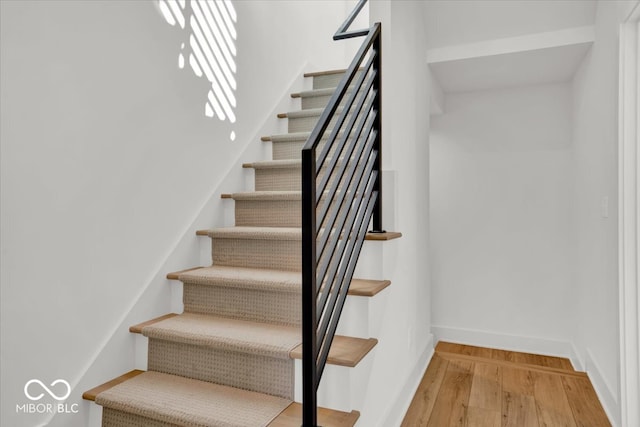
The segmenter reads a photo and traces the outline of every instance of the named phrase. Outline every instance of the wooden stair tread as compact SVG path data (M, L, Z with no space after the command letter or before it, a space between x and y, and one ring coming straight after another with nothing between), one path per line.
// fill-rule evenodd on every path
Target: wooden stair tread
M375 296L391 284L390 280L359 279L354 278L351 282L348 295L368 297ZM273 270L265 270L254 268L247 268L246 270L254 273L258 272L265 280L271 276L282 275L283 280L291 281L295 281L300 284L297 289L301 289L301 283L300 272L283 271ZM218 277L224 278L224 272L231 269L227 267L212 266L208 267L195 267L166 274L168 280L180 280L180 276L184 273L191 273L195 274L200 270L209 273L214 270L219 271ZM237 280L238 276L237 272L244 270L235 266L233 269L236 273L233 278Z
M357 411L345 412L318 407L318 424L324 427L353 427L361 414ZM302 404L294 402L269 424L268 427L300 427L302 418Z
M327 360L327 363L340 366L355 367L375 346L379 341L373 337L367 339L335 335ZM297 359L302 359L302 345L300 345L290 352L292 358Z
M277 116L279 118L284 118L293 119L311 117L317 117L321 116L325 109L326 108L310 108L308 109L291 111L284 113L278 113ZM342 112L344 107L339 106L336 111L336 116Z
M100 385L89 390L83 393L82 398L89 401L95 401L97 395L102 392L107 390L132 378L145 372L141 370L133 370L129 372L120 376Z
M233 279L238 280L238 272L245 270L252 273L257 273L268 282L278 279L278 275L284 280L290 282L295 282L298 289L301 289L301 281L300 272L272 270L254 268L222 267L216 265L208 267L195 267L166 274L168 280L180 280L180 276L184 273L190 273L197 274L199 270L210 275L215 275L211 272L217 272L216 276L224 279L224 272L234 270ZM353 278L349 287L349 295L357 296L370 297L375 296L391 284L391 280L361 279Z
M366 237L365 235L365 240L374 241L386 241L396 239L402 237L402 233L398 232L393 232L375 233L367 232ZM210 237L212 230L197 230L196 233L197 236L206 236ZM261 227L242 227L245 228L263 228ZM227 228L233 228L232 226ZM274 228L279 228L277 227L271 227Z
M374 338L367 339L337 335L334 338L327 360L328 364L333 365L351 367L355 367L369 352L377 344L378 340ZM173 313L158 317L130 327L130 332L141 334L143 328L154 324L180 315ZM300 344L289 353L289 356L294 359L302 359L302 345ZM254 330L258 323L238 320L237 323L244 323L248 329ZM205 318L210 318L212 322L215 322L215 316L199 315L195 315ZM298 329L298 327L282 327L282 329ZM234 338L241 340L236 334Z
M344 73L348 70L344 69L335 69L333 70L328 70L322 71L310 72L304 73L304 77L313 77L324 76Z
M331 88L314 89L305 91L297 92L290 94L291 98L298 98L313 97L328 96L332 95L335 91L335 87Z
M242 166L243 168L262 169L271 169L294 168L301 168L302 163L300 159L294 159L290 160L288 159L286 160L274 160L260 161L248 163L243 163Z
M360 415L358 411L345 412L319 407L318 410L318 419L323 427L352 427L356 422ZM272 427L299 427L301 419L301 412L302 408L301 404L293 402L287 407L267 426ZM133 370L83 393L83 399L95 402L97 395L146 372L141 370Z

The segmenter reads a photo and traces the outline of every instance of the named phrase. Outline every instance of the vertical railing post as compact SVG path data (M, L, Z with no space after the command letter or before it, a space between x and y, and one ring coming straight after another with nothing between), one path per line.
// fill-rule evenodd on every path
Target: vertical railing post
M317 427L317 397L318 373L316 364L317 356L317 328L316 324L317 296L316 270L317 266L316 259L316 159L315 148L302 150L302 177L308 177L302 180L302 289L302 383L303 388L302 405L302 427Z
M372 232L377 233L383 233L382 222L382 122L382 40L381 23L377 23L378 31L373 43L373 50L376 54L373 64L373 68L376 74L373 84L373 88L376 94L375 101L375 105L376 115L373 128L377 133L373 149L377 151L377 157L375 163L374 170L378 171L377 177L374 186L374 191L377 192L377 199L373 211L373 227Z

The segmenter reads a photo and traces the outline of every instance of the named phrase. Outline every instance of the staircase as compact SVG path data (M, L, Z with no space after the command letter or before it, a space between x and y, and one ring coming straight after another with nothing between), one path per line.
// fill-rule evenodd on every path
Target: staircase
M83 397L102 406L102 427L202 426L301 426L302 408L298 401L301 387L296 360L302 359L301 336L301 167L300 152L342 75L341 70L304 75L313 80L313 90L291 95L301 100L301 110L278 116L288 120L288 133L262 138L272 144L272 159L242 165L255 173L254 191L226 194L221 196L235 203L235 226L200 231L196 234L211 238L212 265L168 274L169 279L182 282L184 311L180 314L172 313L131 327L130 332L144 336L148 341L147 371L133 371L84 393ZM326 362L343 370L355 369L377 343L376 338L336 335ZM318 408L318 424L325 426L354 426L360 414L354 408L339 410ZM384 280L352 279L347 299L372 298L391 283ZM358 319L360 313L348 313L344 316L366 325L360 328L341 325L339 330L366 330L367 317ZM366 239L384 240L399 237L399 233L378 233Z

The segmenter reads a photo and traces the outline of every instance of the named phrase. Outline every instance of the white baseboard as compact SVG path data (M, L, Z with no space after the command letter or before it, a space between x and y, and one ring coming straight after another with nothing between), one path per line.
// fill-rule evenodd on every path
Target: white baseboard
M595 361L591 352L587 349L586 353L585 370L606 413L613 427L620 427L620 403L615 392L602 374L602 371L599 366Z
M377 425L380 427L400 426L415 394L434 353L434 336L431 334L422 353L419 358L414 368L406 380L404 386L399 394L396 398L394 403L387 412L383 422Z
M576 349L572 343L567 341L553 340L544 338L523 336L460 328L456 328L441 326L432 326L432 332L435 338L435 343L442 341L471 345L503 349L506 350L523 352L568 358L571 362L576 370L584 371L584 364L578 356Z

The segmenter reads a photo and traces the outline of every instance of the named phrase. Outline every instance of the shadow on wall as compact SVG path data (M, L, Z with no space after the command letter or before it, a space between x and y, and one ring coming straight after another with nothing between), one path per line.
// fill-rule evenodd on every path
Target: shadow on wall
M237 120L234 111L237 105L235 94L237 84L235 76L236 72L236 44L237 34L236 30L237 14L231 0L158 0L156 4L159 11L167 23L173 26L178 25L183 32L187 41L181 44L178 60L178 65L182 70L185 65L185 56L195 76L204 77L211 83L211 88L208 92L205 107L205 115L209 117L217 117L223 121L228 119L232 124ZM235 140L235 132L231 132L231 140Z

